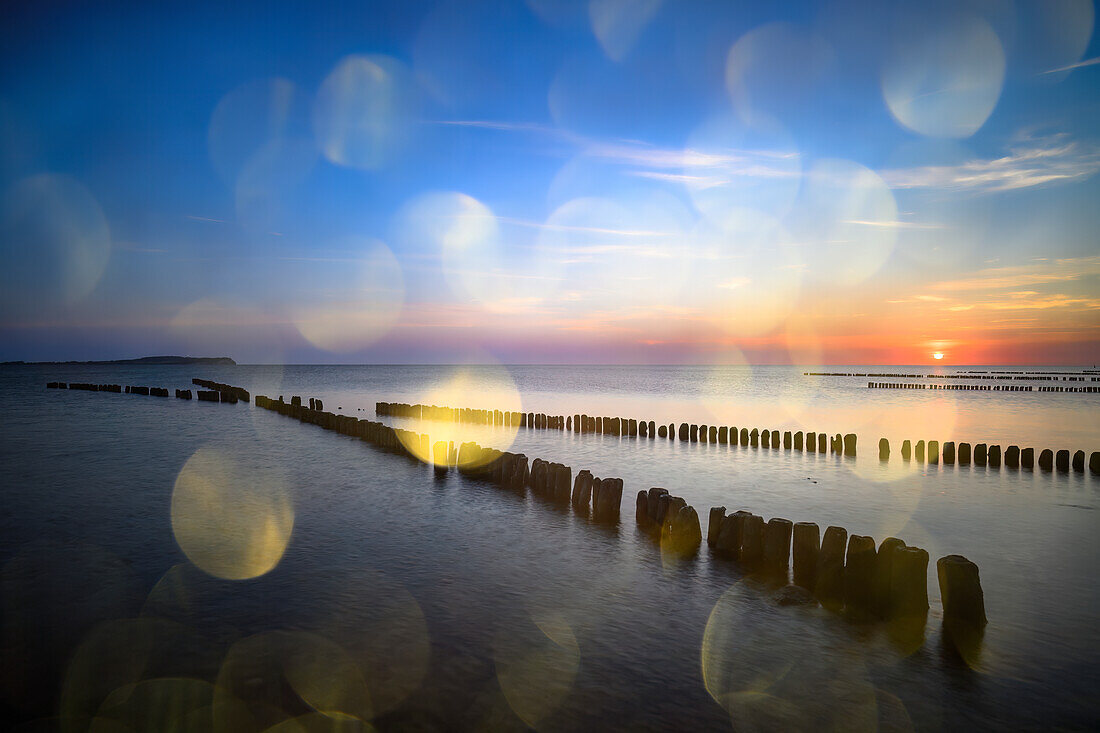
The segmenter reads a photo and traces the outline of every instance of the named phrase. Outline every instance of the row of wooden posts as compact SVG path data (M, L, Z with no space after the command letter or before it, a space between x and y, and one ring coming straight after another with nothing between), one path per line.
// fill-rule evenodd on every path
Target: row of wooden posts
M432 463L436 471L442 473L453 468L466 475L487 479L504 488L522 492L527 490L554 503L568 506L598 521L618 522L623 488L622 478L597 478L588 470L579 470L574 481L570 466L537 458L529 463L525 454L480 447L476 442L465 442L456 447L453 441L439 441L431 443L429 435L391 427L381 423L324 411L322 400L310 398L308 406L303 405L301 397L292 395L290 403L259 395L254 399L257 406L359 439L387 450L405 454L415 459Z
M1100 387L1087 386L1083 387L1043 386L1017 385L980 385L946 384L901 383L879 382L868 382L868 389L901 389L966 391L1036 392L1069 393L1100 393Z
M928 610L927 577L929 555L924 549L908 546L898 538L886 538L876 550L874 538L849 534L842 527L828 527L822 540L818 524L774 518L765 524L763 518L743 510L728 515L724 506L710 510L707 543L716 555L737 561L746 571L785 578L792 569L795 584L805 589L826 607L923 629ZM617 418L567 417L547 415L379 402L375 414L491 425L512 425L567 429L579 425L582 432L607 432L611 434L653 435L652 423ZM685 500L660 487L637 492L636 523L659 540L662 550L684 557L693 556L702 543L700 516ZM947 555L936 562L946 627L980 630L987 622L977 565L960 555ZM545 491L560 503L569 497L568 469L558 464L543 464L546 468ZM834 452L855 455L855 435L832 437L808 433L804 444L825 451L827 438ZM715 442L729 442L730 429L682 424L678 432L680 440L710 439ZM780 446L779 432L733 428L732 435L746 445ZM802 449L803 434L783 433L784 447ZM581 479L579 474L572 493L575 503ZM674 435L673 426L661 426L666 435ZM969 632L956 641L974 638ZM445 448L440 442L436 454Z
M1001 445L974 444L960 442L957 447L954 442L944 442L941 447L939 441L916 441L915 448L909 439L902 441L901 454L904 461L914 459L921 463L953 465L975 465L981 467L999 468L1003 464L1009 469L1033 469L1036 464L1035 449L1010 446L1002 453ZM1082 449L1077 451L1042 449L1037 457L1040 470L1083 473L1086 469L1086 454ZM1100 452L1093 452L1088 458L1088 470L1095 475L1100 475ZM879 443L879 455L881 460L888 460L891 452L889 441L883 437Z
M681 423L678 428L675 423L657 425L654 421L649 421L616 417L599 417L582 414L567 416L546 415L542 413L504 412L498 410L444 407L415 404L377 402L375 415L486 425L507 426L632 437L643 437L706 443L737 445L778 449L782 448L824 453L828 451L849 456L856 456L856 434L830 436L824 433L769 430L765 429Z
M906 546L900 539L888 538L876 550L873 538L847 534L842 527L828 527L820 540L817 524L776 518L765 523L762 517L741 510L727 516L725 507L711 508L706 541L715 555L738 562L746 572L771 574L785 581L790 567L795 583L830 609L877 616L890 621L909 620L922 631L927 612L927 551ZM571 467L537 458L529 463L525 454L480 447L477 443L430 442L429 436L371 421L324 411L322 401L311 398L307 407L297 395L289 403L259 395L255 399L256 406L356 438L380 448L434 463L437 472L455 468L465 475L485 479L505 489L522 492L529 490L535 495L603 522L618 522L624 485L621 478L599 478L581 469L573 479ZM663 488L651 488L636 495L636 524L659 542L661 550L685 559L696 555L702 541L701 523L696 509ZM979 631L987 623L977 566L960 555L948 555L936 563L943 602L945 629L950 621ZM237 387L200 393L236 398Z
M150 396L167 397L171 396L167 388L139 386L107 384L102 385L81 383L47 382L47 388L54 389L71 389L102 392L132 394ZM247 396L247 392L238 388L215 390L197 390L195 395L199 401L220 402L234 404L238 402L238 396L242 391ZM175 389L175 397L179 399L191 400L193 396L191 390ZM193 380L194 384L205 380ZM228 385L219 385L225 387Z
M952 374L928 374L888 373L830 373L806 372L803 376L875 377L921 379L957 379L980 380L1018 380L1041 381L1100 381L1100 377L1088 375L1068 375L1064 374L1043 376L1030 373L1026 376L1016 376L1009 374L998 374L994 375L974 373Z
M828 452L851 457L856 456L857 436L796 431L785 431L688 424L657 425L652 421L582 415L560 416L532 413L377 402L375 415L488 425L528 427L538 429L552 429L617 436L677 439L684 442L700 442L824 453ZM972 454L974 465L998 469L1003 464L1000 445L975 444L972 452L970 443L959 443L957 456L954 442L944 442L941 462L946 465L970 465ZM1040 451L1038 465L1042 470L1085 472L1085 451L1052 450ZM906 462L915 456L917 462L941 463L940 442L919 440L914 450L909 440L904 440L900 452ZM1010 469L1032 469L1035 464L1035 449L1010 446L1004 453L1004 465ZM1100 476L1100 451L1088 456L1088 471ZM879 442L879 458L887 461L890 456L889 439L881 438Z
M1017 392L1050 391L1096 391L1096 388L1054 388L1042 387L1038 388L1028 385L983 385L949 384L901 383L878 382L868 382L868 389L904 389L954 391L994 391Z
M921 548L908 546L900 539L889 537L876 548L873 537L850 535L843 527L829 526L822 537L817 523L774 518L765 523L764 518L744 510L727 515L725 506L710 509L707 542L716 554L737 561L746 571L785 577L791 567L794 584L813 594L824 607L894 622L914 621L922 629L928 609L927 578L928 552ZM987 623L978 567L961 555L948 555L936 561L945 621L956 621L979 629ZM639 522L647 505L641 492L638 499Z
M203 387L207 390L215 392L219 394L219 399L210 401L219 401L233 403L240 401L248 403L250 400L250 395L248 391L236 386L198 378L192 378L192 384ZM200 391L200 399L204 399L201 395Z

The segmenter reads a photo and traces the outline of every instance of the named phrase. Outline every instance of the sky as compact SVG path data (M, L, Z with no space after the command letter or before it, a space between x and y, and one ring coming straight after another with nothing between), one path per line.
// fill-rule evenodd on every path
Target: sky
M700 0L551 0L325 3L24 3L7 9L0 41L0 360L114 359L156 354L225 355L247 363L550 363L925 364L937 354L954 364L1091 364L1100 362L1100 52L1092 0L758 3Z

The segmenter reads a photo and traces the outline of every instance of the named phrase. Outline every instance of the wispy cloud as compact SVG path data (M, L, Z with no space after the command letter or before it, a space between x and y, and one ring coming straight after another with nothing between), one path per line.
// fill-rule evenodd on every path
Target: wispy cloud
M1034 264L982 269L969 278L937 282L930 285L932 289L944 291L964 291L1004 289L1019 292L1024 286L1075 281L1090 276L1100 275L1100 255L1091 257L1069 258L1038 262Z
M885 170L880 174L891 187L901 189L926 189L969 190L977 192L995 192L1030 188L1056 182L1083 180L1100 171L1100 149L1097 145L1071 140L1064 132L1043 137L1030 138L1012 147L1008 155L991 159L975 159L952 165L934 165Z
M777 150L722 148L703 150L692 148L663 148L638 140L629 139L599 140L540 123L485 120L435 120L434 124L509 132L530 133L567 143L577 148L583 155L627 168L628 175L676 183L695 188L709 188L729 184L740 178L787 178L800 176L799 153L793 150Z
M1089 59L1083 60L1076 63L1040 72L1035 76L1057 73L1100 64L1100 57L1094 57Z
M859 220L846 220L839 223L880 228L903 229L925 230L934 229L940 229L944 228L942 224L899 221Z
M504 217L497 217L497 221L518 226L553 231L561 231L600 234L625 237L669 237L681 235L681 232L605 227L556 224L523 219Z

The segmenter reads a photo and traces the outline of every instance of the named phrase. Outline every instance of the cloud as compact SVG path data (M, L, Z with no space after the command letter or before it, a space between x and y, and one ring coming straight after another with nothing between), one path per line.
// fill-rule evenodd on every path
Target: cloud
M926 230L933 229L943 229L943 225L931 223L923 223L900 221L855 220L846 220L838 223L881 228L906 229Z
M667 237L680 236L681 232L596 227L573 225L554 224L529 220L504 217L497 217L497 221L518 226L553 231L563 231L602 234L625 237Z
M1094 57L1089 59L1083 60L1076 63L1040 72L1035 76L1057 73L1100 64L1100 57Z
M933 283L930 287L935 290L958 291L1009 289L1019 292L1024 286L1075 281L1090 276L1100 275L1100 256L1059 259L1052 261L1042 261L1035 264L982 269L969 278Z
M952 165L934 165L884 170L880 175L893 189L928 189L967 190L983 193L1025 189L1056 182L1084 180L1100 171L1100 147L1093 144L1071 140L1064 132L1037 138L1028 138L1011 148L1008 155L991 159L975 159Z
M435 120L433 124L476 128L506 132L530 133L570 144L586 156L631 169L627 173L634 176L682 184L692 188L705 189L729 184L736 178L787 178L801 176L800 170L791 168L788 161L800 157L796 151L731 148L704 150L689 148L662 148L642 141L630 139L598 140L540 123L485 120Z

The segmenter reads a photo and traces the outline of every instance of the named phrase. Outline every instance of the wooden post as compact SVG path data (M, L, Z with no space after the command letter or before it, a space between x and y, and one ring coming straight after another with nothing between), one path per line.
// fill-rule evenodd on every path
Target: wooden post
M812 592L815 588L818 559L820 548L820 533L818 525L812 522L797 522L793 528L793 567L794 583Z

